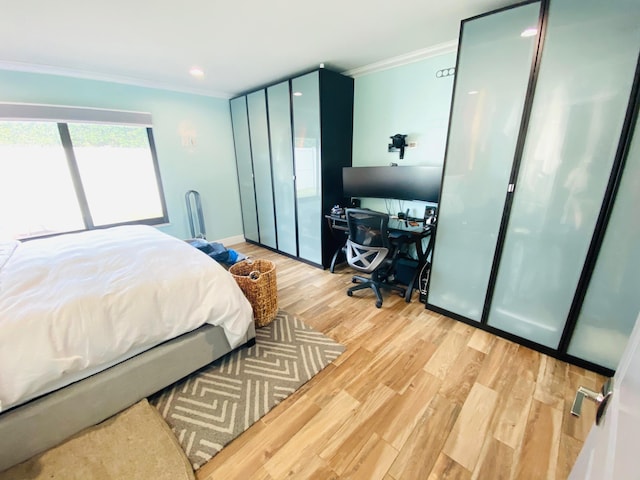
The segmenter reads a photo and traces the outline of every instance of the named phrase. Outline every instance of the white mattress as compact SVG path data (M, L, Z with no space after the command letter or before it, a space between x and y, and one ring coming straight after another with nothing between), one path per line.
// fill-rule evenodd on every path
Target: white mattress
M124 226L20 243L0 265L0 412L108 367L114 363L207 323L222 326L232 348L239 345L253 319L251 306L229 273L208 256L184 242L146 226Z

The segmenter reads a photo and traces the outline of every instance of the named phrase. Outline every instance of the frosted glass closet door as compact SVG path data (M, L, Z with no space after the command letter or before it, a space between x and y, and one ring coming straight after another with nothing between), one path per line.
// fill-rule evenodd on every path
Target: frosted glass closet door
M320 101L319 96L319 72L314 72L292 80L292 92L294 136L294 149L296 184L296 194L298 210L299 257L318 264L322 264L322 242L321 227L324 220L322 216L321 179Z
M631 333L640 309L640 250L639 246L640 232L640 215L637 210L640 205L640 129L636 123L635 133L607 229L597 261L568 351L572 355L615 370Z
M249 133L246 98L246 96L233 99L230 101L237 167L244 234L245 238L255 242L259 241L258 227L253 176L253 170L251 154Z
M536 37L520 35L525 31L537 25L541 3L537 2L465 22L463 26L446 160L428 300L430 304L479 322L482 313L517 140L531 66Z
M525 146L488 321L489 325L553 348L557 348L584 263L613 163L627 106L640 44L637 0L551 0L543 54Z
M273 191L271 173L271 163L267 119L266 96L264 89L247 95L251 144L251 149L253 161L255 192L256 198L260 239L260 243L273 248L277 248L276 236Z
M292 255L297 255L295 201L291 123L289 82L287 81L267 88L267 93L271 146L277 233L279 250Z

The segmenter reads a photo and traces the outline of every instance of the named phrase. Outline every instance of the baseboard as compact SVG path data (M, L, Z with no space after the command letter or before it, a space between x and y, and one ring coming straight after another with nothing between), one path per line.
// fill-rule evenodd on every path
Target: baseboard
M226 246L239 244L245 242L245 239L243 235L235 235L237 236L227 237L228 238L213 240Z

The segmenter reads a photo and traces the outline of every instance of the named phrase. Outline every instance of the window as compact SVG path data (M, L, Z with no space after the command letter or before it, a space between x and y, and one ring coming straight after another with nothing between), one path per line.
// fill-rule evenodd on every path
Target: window
M0 104L0 230L2 235L17 238L28 238L130 223L160 224L168 222L151 127L141 124L139 118L130 119L132 112L117 112L59 107ZM55 114L54 120L36 118L44 114ZM70 120L60 121L60 112ZM150 123L150 116L143 117L145 123ZM92 111L97 121L91 121ZM117 123L123 115L125 122ZM8 106L12 111L7 115Z

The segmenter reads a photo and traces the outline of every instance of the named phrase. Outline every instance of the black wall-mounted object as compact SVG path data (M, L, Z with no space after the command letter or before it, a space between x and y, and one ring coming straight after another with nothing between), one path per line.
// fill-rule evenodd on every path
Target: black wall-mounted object
M404 158L404 152L407 145L406 140L407 135L403 134L396 134L390 137L392 141L388 146L389 150L387 151L392 152L398 151L400 152L399 156L400 160Z

